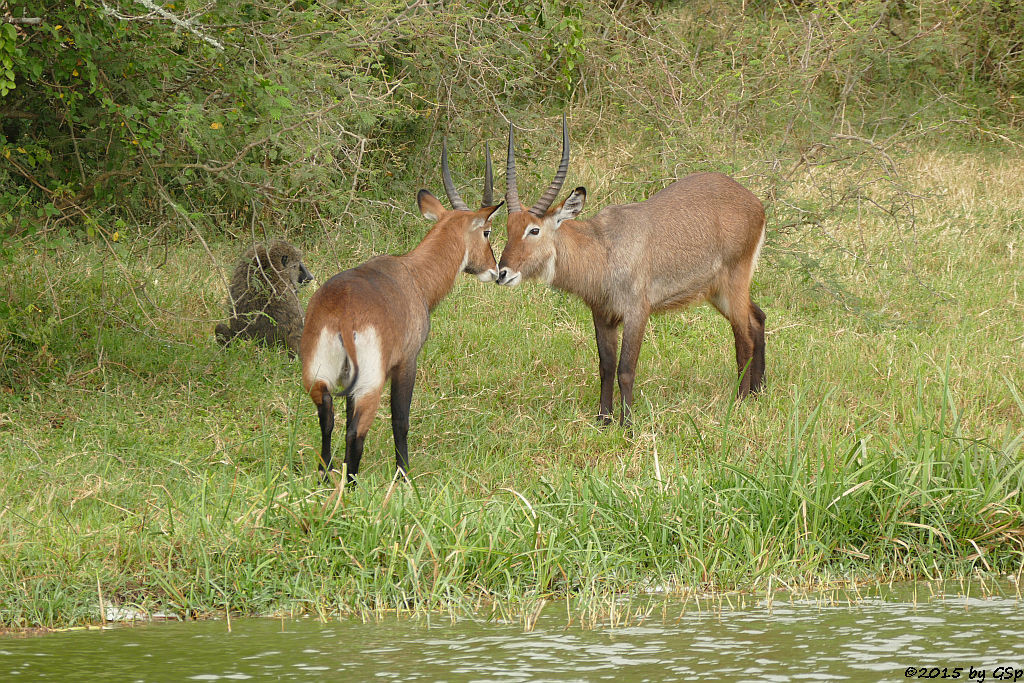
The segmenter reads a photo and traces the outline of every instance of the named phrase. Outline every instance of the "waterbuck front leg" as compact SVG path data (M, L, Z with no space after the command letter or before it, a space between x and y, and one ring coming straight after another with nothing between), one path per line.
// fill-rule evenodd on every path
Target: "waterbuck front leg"
M600 402L598 420L599 424L608 425L612 422L612 408L615 372L619 341L618 326L608 323L605 317L594 311L593 315L599 359L600 388Z
M391 394L392 427L396 453L396 469L403 477L407 477L409 469L408 444L407 438L410 425L410 411L416 373L416 363L414 359L411 363L397 369L392 377Z
M624 318L623 323L622 344L618 368L618 379L622 404L621 425L626 426L631 425L631 409L633 401L633 390L636 368L645 330L649 315L645 310Z

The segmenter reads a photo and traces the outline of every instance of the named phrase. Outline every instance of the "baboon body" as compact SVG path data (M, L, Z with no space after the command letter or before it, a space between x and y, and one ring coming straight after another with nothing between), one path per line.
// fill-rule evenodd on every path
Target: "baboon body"
M231 279L229 291L229 321L216 326L217 341L225 345L237 337L257 339L270 346L283 345L294 355L298 354L304 323L304 313L298 297L298 287L314 279L302 262L301 252L294 246L282 240L273 240L268 244L258 243L249 248L237 262Z

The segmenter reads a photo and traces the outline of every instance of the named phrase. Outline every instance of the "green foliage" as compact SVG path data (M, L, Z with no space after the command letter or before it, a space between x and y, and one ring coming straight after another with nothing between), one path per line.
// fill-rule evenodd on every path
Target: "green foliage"
M4 97L16 86L14 69L15 61L21 57L21 52L17 45L17 31L14 24L0 23L0 98Z
M542 73L549 72L556 74L554 84L563 92L566 99L570 99L578 85L581 74L580 68L586 56L587 42L587 29L585 22L588 4L579 0L571 2L548 3L541 0L514 0L503 9L513 17L524 17L518 24L523 36L522 43L524 51L532 52L535 56L537 70Z
M155 233L169 225L186 230L174 205L189 207L200 230L233 231L256 216L286 230L311 224L355 226L363 200L392 201L428 176L430 148L438 123L480 144L476 131L500 128L500 113L562 111L616 113L603 127L637 126L639 136L691 141L687 147L743 144L756 156L767 151L796 159L800 147L828 131L871 137L903 128L945 128L948 120L975 121L989 128L1021 123L1022 8L1002 0L968 3L769 3L745 16L732 4L708 2L677 7L658 4L512 0L495 4L470 0L433 6L347 2L341 14L301 2L282 8L256 3L176 4L159 17L136 3L67 2L14 0L11 15L41 15L43 24L0 28L0 89L5 89L0 147L0 205L17 235L63 228L85 239L89 217L108 231L118 217ZM955 133L970 139L977 131L963 125Z

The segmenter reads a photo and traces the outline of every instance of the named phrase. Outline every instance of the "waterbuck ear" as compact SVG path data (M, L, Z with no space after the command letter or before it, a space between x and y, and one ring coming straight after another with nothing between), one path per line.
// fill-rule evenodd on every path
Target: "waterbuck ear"
M417 202L422 215L429 220L437 222L446 212L443 206L437 198L425 189L421 189L418 193L417 198Z
M575 218L581 212L584 207L587 193L585 187L577 187L558 207L551 212L554 222L554 227L557 229L563 221Z
M498 204L493 206L485 206L474 212L474 218L471 224L470 230L476 229L484 225L501 206L506 203L503 201Z

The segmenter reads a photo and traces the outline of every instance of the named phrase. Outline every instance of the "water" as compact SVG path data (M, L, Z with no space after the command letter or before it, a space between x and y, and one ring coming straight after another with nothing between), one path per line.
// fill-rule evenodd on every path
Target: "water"
M650 597L647 617L624 627L586 630L566 625L564 603L548 605L529 633L518 623L408 619L379 622L254 619L225 621L155 623L95 631L62 632L39 637L0 637L0 680L61 680L110 679L122 681L194 680L379 681L646 681L713 680L785 681L1024 680L1024 603L1010 590L1001 596L971 597L921 587L874 590L871 595L834 593L798 598L718 598L700 601Z

